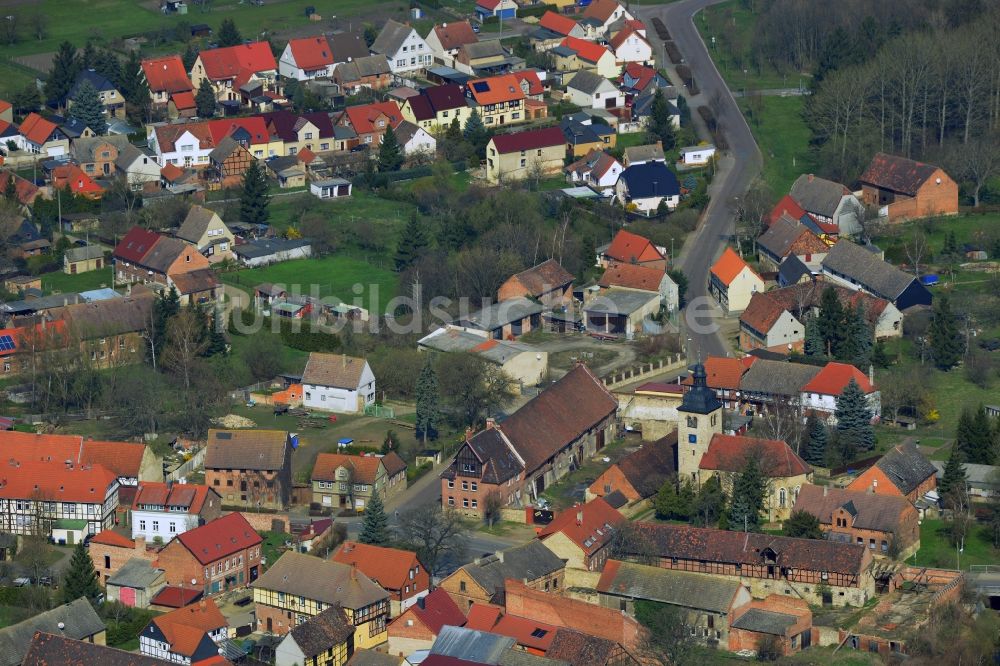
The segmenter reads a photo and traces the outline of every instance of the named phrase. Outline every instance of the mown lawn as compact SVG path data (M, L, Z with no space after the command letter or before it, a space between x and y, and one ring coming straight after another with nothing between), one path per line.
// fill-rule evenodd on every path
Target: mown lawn
M930 520L926 519L921 522L920 531L921 547L914 557L906 561L914 560L914 565L921 566L956 568L959 564L958 553L956 548L951 542L948 532L948 524L942 520ZM987 564L997 564L1000 560L1000 550L994 548L983 526L975 525L966 537L960 559L960 567L967 571L970 565Z
M112 286L112 277L111 268L86 272L73 275L57 272L42 274L42 290L47 293L68 293L85 291Z
M291 292L296 290L301 294L323 298L332 296L353 304L357 298L361 306L371 311L373 316L384 311L385 304L398 292L398 276L387 268L380 268L360 259L339 255L321 258L312 258L284 262L265 267L223 273L222 278L225 283L241 288L249 293L255 285L265 282L284 285Z
M810 132L803 118L804 98L795 96L783 97L758 97L751 102L745 99L738 100L763 156L764 163L762 175L776 198L788 192L792 183L799 175L816 171L815 157L809 151Z

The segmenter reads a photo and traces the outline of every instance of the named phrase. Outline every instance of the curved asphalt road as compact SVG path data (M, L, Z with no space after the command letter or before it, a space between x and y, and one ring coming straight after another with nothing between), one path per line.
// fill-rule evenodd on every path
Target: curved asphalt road
M695 16L701 9L724 0L682 0L673 4L638 8L638 13L648 24L647 36L654 42L659 63L670 63L650 22L652 18L659 17L667 27L671 36L691 70L701 92L690 103L692 110L714 98L720 100L713 110L729 145L728 154L720 161L719 170L712 184L711 198L698 228L687 240L677 263L689 279L688 297L689 305L685 319L688 358L692 360L712 355L727 355L728 346L712 321L722 317L722 312L707 293L709 268L722 251L728 239L735 232L731 203L734 197L744 195L750 183L761 170L762 157L749 128L733 97L715 66L693 22Z

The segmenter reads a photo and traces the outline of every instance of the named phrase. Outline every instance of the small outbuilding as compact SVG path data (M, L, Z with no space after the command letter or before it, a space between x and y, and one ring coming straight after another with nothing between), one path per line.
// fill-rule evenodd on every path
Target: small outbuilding
M350 181L340 178L333 178L323 180L315 181L310 184L310 193L320 199L339 198L343 198L350 197L352 192L352 185Z

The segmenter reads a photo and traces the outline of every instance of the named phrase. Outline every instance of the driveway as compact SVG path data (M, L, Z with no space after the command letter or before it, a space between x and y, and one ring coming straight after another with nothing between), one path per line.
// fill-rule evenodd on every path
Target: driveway
M713 109L720 127L728 142L729 149L720 164L710 192L711 198L697 230L688 237L677 263L689 279L688 298L689 304L684 321L688 357L702 359L709 355L727 355L728 346L716 323L723 314L708 294L709 268L722 251L728 239L734 232L734 221L730 206L734 197L744 195L750 183L761 170L762 157L748 126L734 99L711 59L706 47L693 23L694 16L705 7L717 4L724 0L682 0L673 4L638 8L638 15L648 23L656 16L663 21L693 74L702 93L691 99L692 116L696 106L703 105L710 100L718 100ZM654 44L658 61L666 66L669 60L655 31L651 25L647 35Z
M534 344L534 345L549 354L566 351L606 351L615 353L615 358L599 366L589 368L596 376L603 377L618 369L630 366L634 363L637 355L635 350L629 343L613 342L604 342L588 336L568 336L564 335L554 339ZM554 380L565 374L566 370L550 368L550 378Z

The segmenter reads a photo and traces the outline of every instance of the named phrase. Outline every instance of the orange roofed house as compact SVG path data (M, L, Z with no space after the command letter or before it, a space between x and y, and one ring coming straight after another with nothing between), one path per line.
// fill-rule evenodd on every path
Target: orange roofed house
M719 258L711 267L709 281L709 291L727 313L734 313L743 311L748 305L753 294L764 291L764 283L762 279L731 247L727 247Z
M850 491L869 491L879 494L902 496L912 503L916 503L928 492L936 488L936 469L914 444L900 444L891 449L871 467L863 472L846 487Z
M181 57L177 54L158 58L144 59L141 64L142 73L148 85L150 99L154 108L165 109L170 117L190 117L196 114L196 106L194 102L194 88L183 64Z
M600 571L608 558L611 544L618 526L626 519L602 498L598 497L583 505L569 508L558 514L553 521L539 532L538 536L549 549L567 563L567 567L589 571Z
M854 381L865 395L870 413L873 419L879 419L881 412L880 392L876 389L872 379L850 364L834 362L829 362L807 383L802 387L801 402L802 409L814 412L830 421L834 421L838 401L850 382Z
M429 574L419 562L415 553L400 549L383 547L346 540L331 558L335 561L354 566L377 583L390 594L390 614L394 617L417 603L421 599L427 596L429 589Z
M202 80L208 79L219 102L249 101L250 92L260 89L273 92L276 90L277 64L268 42L259 41L246 44L207 50L200 52L191 71L191 80L195 91L199 88Z
M441 475L442 504L444 508L452 507L468 515L484 516L488 496L498 493L501 505L523 506L533 501L545 488L564 476L571 467L596 454L615 436L615 417L618 405L615 398L584 364L579 364L501 423L488 420L486 429L468 436L451 464Z
M395 655L407 655L416 650L429 649L444 626L461 626L466 622L466 617L445 589L438 588L428 595L419 599L416 603L394 619L388 627L388 653Z
M567 271L554 259L549 259L531 268L516 274L506 280L499 288L497 296L499 301L523 297L535 299L541 302L548 307L556 307L568 305L572 298L572 289L573 275Z
M335 121L335 125L339 127L349 127L354 130L360 143L376 147L381 144L386 130L391 126L394 130L405 119L397 102L391 101L366 104L347 107Z
M878 207L880 216L885 217L892 223L928 216L958 214L958 185L944 170L936 166L884 153L877 153L860 178L862 189L862 200L864 204Z
M205 594L215 594L235 588L245 586L257 579L261 572L262 539L242 514L232 513L178 535L160 551L157 560L158 566L164 570L167 584L178 586L183 585L202 589Z
M667 269L667 258L663 250L655 245L648 239L628 231L619 230L610 244L598 249L597 265L606 269L615 263L631 264L663 270Z
M205 599L199 602L153 618L140 635L140 653L144 655L193 666L217 664L221 650L219 645L228 639L228 623L212 599Z
M469 99L469 105L478 111L486 127L495 127L501 125L517 124L525 121L525 94L517 77L511 73L486 78L469 80L466 85L466 94Z

